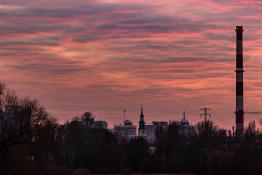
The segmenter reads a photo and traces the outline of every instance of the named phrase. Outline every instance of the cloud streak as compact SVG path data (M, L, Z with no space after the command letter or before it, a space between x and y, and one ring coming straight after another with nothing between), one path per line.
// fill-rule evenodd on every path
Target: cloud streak
M262 37L261 23L262 16L261 1L238 1L194 0L190 1L174 0L159 1L153 0L132 1L120 0L111 1L101 0L97 1L67 0L41 0L28 2L28 0L3 0L0 4L0 67L1 79L20 94L26 96L30 95L40 100L52 114L56 115L60 121L64 121L85 111L92 111L100 119L108 120L111 125L121 121L123 107L127 108L129 118L137 122L139 111L139 104L145 104L146 120L170 120L179 119L183 110L187 110L190 119L193 123L199 120L199 109L205 106L212 108L213 118L220 126L231 127L234 121L234 97L235 37L234 26L240 24L245 26L244 39L245 52L246 108L250 111L260 111L261 101L261 72Z

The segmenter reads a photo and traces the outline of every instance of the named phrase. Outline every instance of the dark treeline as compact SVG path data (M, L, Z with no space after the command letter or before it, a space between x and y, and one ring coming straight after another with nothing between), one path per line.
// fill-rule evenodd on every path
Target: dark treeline
M167 128L158 128L156 132L156 140L153 146L148 143L142 138L132 139L128 141L124 139L120 140L110 131L93 127L95 119L91 113L87 112L62 125L58 124L37 101L29 98L20 98L10 91L1 84L0 133L0 175L21 175L25 174L30 175L82 174L95 173L184 173L221 175L226 174L251 175L262 174L262 143L261 135L256 129L255 123L251 122L245 132L245 139L241 142L236 142L234 138L234 134L226 130L217 128L212 121L208 120L200 122L193 127L193 133L188 137L179 134L179 124L176 122L170 122Z

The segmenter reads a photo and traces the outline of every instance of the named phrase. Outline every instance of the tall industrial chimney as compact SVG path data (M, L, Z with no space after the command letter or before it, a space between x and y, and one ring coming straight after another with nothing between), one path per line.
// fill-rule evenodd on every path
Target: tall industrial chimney
M244 131L244 107L243 88L243 71L244 73L243 64L243 26L236 26L236 30L235 28L236 34L236 71L235 69L236 75L236 108L235 112L236 116L236 137L240 139L243 137Z

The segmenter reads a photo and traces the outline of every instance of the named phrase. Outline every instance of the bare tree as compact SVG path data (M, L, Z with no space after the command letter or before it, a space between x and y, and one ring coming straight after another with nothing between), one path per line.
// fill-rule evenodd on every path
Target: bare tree
M49 123L55 124L55 120L51 118L44 108L35 100L28 98L19 98L14 92L9 90L2 84L0 84L0 174L6 174L6 165L11 151L15 150L19 146L25 148L25 146L30 147L29 145L44 143L41 140L47 135L43 135L42 129L51 124Z

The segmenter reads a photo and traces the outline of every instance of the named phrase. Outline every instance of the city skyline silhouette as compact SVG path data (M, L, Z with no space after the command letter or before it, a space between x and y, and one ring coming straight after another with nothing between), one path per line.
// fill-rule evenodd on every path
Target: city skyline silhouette
M262 175L262 170L262 24L262 0L256 0L114 0L1 0L0 5L0 175L96 175L100 174L135 175Z

